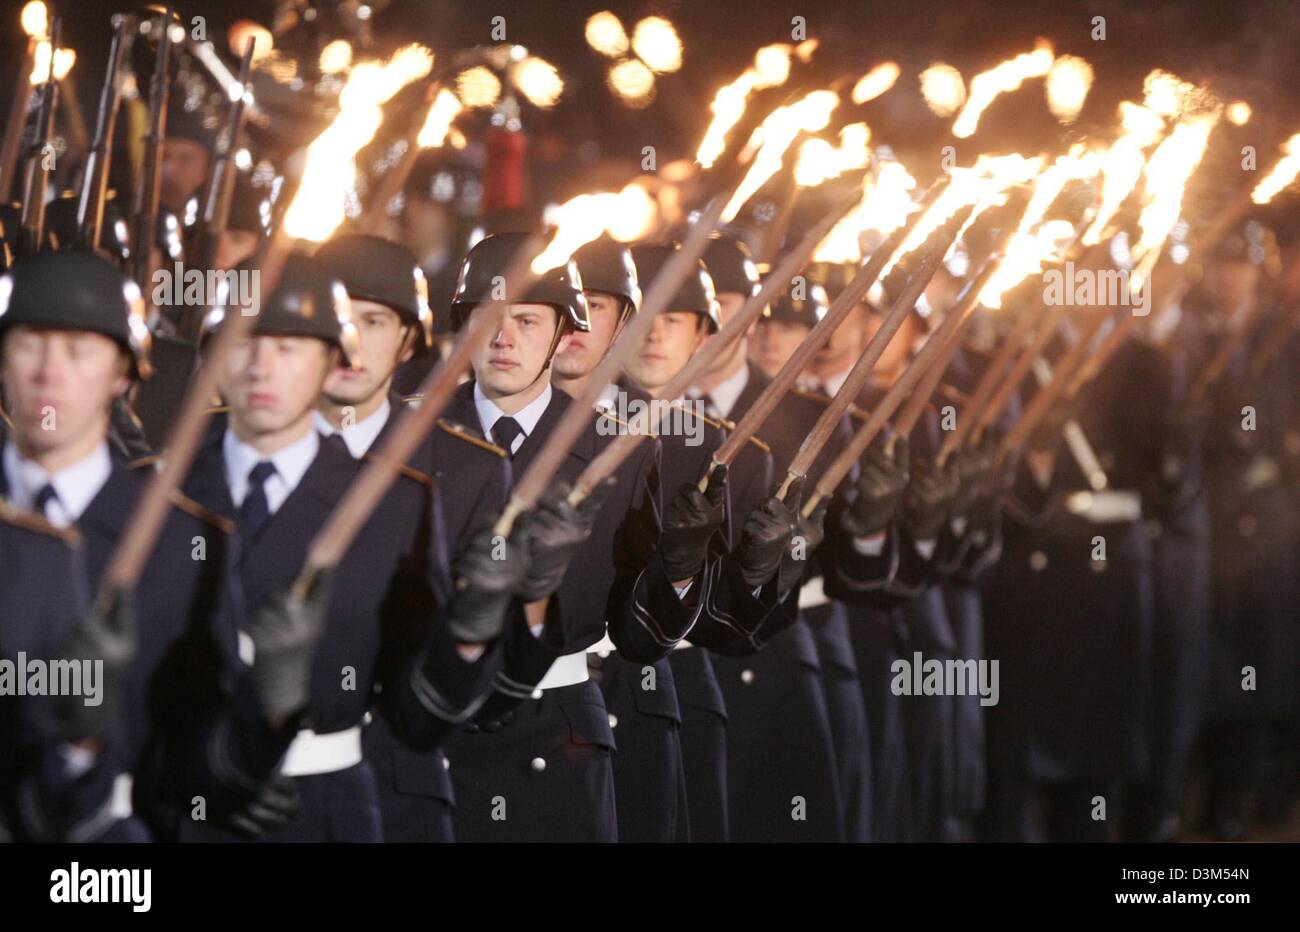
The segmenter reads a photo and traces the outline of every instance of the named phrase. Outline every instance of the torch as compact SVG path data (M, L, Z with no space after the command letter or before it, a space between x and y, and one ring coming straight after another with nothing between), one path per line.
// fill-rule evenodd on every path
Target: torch
M45 38L48 26L46 5L40 0L32 0L23 7L21 14L21 24L28 37L27 46L20 64L14 95L8 115L3 140L0 144L0 201L7 201L11 195L24 126L26 122L32 89L31 80L38 45Z

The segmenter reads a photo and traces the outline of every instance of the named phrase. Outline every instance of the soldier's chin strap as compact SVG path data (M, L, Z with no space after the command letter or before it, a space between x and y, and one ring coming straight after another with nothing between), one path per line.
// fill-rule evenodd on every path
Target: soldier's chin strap
M557 326L543 365L538 374L529 384L526 388L531 388L544 377L549 379L549 375L554 355L558 348L559 341L571 328L567 312L557 306Z

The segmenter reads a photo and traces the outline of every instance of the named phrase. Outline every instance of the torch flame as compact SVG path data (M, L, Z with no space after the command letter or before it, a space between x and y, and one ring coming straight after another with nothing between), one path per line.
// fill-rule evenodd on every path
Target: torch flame
M755 90L782 85L789 79L792 55L807 63L818 46L817 39L806 39L793 49L789 44L779 43L762 47L755 53L753 65L740 74L735 80L719 89L709 107L714 116L697 150L696 161L704 168L710 168L725 149L727 135L742 118L750 94Z
M629 39L619 18L611 11L601 11L590 16L586 22L584 35L589 45L600 54L610 58L617 58L622 56L628 51Z
M556 228L547 246L534 260L531 266L533 273L539 274L565 263L577 249L607 232L617 241L626 242L642 238L651 230L657 217L657 207L644 187L630 182L618 193L581 194L547 211L545 220Z
M33 66L29 82L34 85L45 83L49 78L51 59L51 42L42 40L37 46L33 61ZM60 81L64 79L76 62L76 51L70 48L63 47L58 49L53 58L53 71L55 80Z
M1125 101L1119 105L1123 132L1102 158L1101 172L1103 176L1101 202L1096 214L1081 240L1083 245L1091 246L1101 241L1107 224L1137 183L1144 163L1144 151L1158 140L1164 125L1158 114L1144 106Z
M753 68L746 74L751 74L754 79L753 87L762 88L781 85L788 79L791 67L792 46L782 43L761 47L755 54Z
M456 78L456 92L463 105L472 108L488 108L495 105L501 93L501 83L495 74L486 66L474 66L459 73Z
M25 33L31 38L44 39L48 34L48 15L46 4L40 0L30 0L22 9L20 16L21 25Z
M656 16L649 16L636 23L631 41L633 49L639 58L652 70L658 73L674 73L682 67L682 44L673 24L667 19Z
M1300 132L1290 138L1283 146L1284 155L1265 178L1261 180L1252 193L1252 201L1257 204L1266 204L1279 192L1293 181L1300 172Z
M453 120L463 109L461 104L454 94L446 88L441 88L430 107L424 123L417 137L417 145L422 148L439 148L445 143Z
M558 101L565 86L554 65L539 57L530 55L511 68L511 80L525 97L535 106L543 108L553 107Z
M865 167L870 159L869 142L872 134L866 123L856 123L845 126L840 132L840 145L836 147L824 139L817 137L809 139L801 146L794 174L796 184L801 187L816 186L845 172Z
M921 92L929 109L938 117L946 117L958 111L966 101L966 90L961 73L953 66L943 63L937 63L922 71L919 77Z
M607 84L624 103L635 109L643 108L653 101L655 94L655 82L654 73L639 58L628 58L615 63L610 67L607 77Z
M1225 112L1225 116L1233 125L1242 126L1249 122L1253 113L1252 109L1246 101L1242 100L1238 100L1230 103Z
M1072 123L1080 113L1094 80L1094 71L1090 63L1080 57L1065 55L1056 59L1047 75L1045 89L1050 111L1062 123Z
M838 221L816 249L813 260L817 262L844 263L858 263L863 259L862 234L875 231L885 238L898 228L917 207L910 194L916 188L916 181L899 161L882 162L874 178L870 174L863 180L863 196L854 208Z
M997 96L1014 91L1026 80L1047 74L1055 60L1051 44L1040 39L1033 52L1023 53L975 76L971 82L969 99L953 125L952 132L958 138L968 138L976 131L980 117Z
M875 66L856 83L851 93L851 99L854 104L862 104L880 96L889 90L895 83L901 72L900 66L896 62L888 61Z
M722 213L723 222L730 222L748 199L782 167L784 155L800 132L816 132L827 127L832 111L839 105L839 96L831 91L818 89L789 105L780 107L770 113L751 139L751 145L760 140L758 151L743 180Z

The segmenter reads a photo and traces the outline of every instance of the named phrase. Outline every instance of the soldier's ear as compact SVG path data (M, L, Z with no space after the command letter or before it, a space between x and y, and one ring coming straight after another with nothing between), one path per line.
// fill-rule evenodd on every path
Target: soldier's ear
M419 327L414 325L407 325L404 329L404 336L403 341L398 353L397 362L399 365L408 361L413 357L415 343L421 336Z

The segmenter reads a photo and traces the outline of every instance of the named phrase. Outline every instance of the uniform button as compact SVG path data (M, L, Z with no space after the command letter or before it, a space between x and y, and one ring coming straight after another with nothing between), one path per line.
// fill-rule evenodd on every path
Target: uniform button
M608 715L608 719L610 727L613 728L617 727L618 723L618 717L612 713Z
M530 765L531 769L535 772L540 773L545 770L547 765L545 759L541 757L536 757L531 760Z
M1034 551L1029 558L1029 566L1036 572L1040 572L1046 568L1048 564L1048 557L1043 551Z
M373 720L373 716L372 712L368 711L363 714L363 725L369 725Z
M1253 515L1247 514L1240 517L1238 521L1238 528L1240 535L1244 538L1249 538L1253 536L1257 528L1257 523L1256 519Z
M444 757L443 760L444 769L449 770L451 765L449 759Z
M541 699L543 695L543 689L534 689L531 694L531 698L535 700Z
M603 649L596 651L598 657L602 659L607 659L610 655L610 650Z
M742 671L740 676L742 683L748 685L753 683L755 676L753 670L746 670Z

